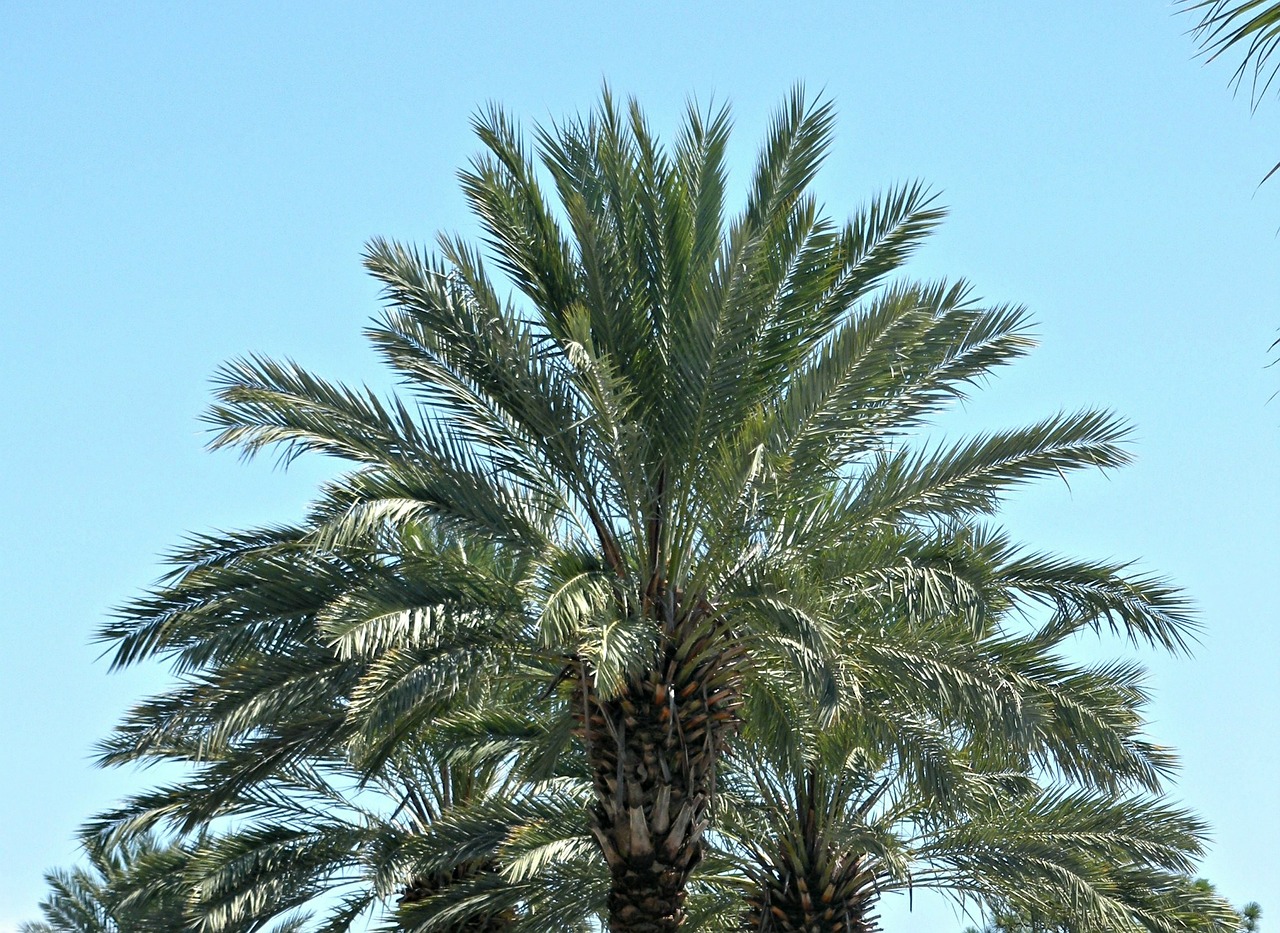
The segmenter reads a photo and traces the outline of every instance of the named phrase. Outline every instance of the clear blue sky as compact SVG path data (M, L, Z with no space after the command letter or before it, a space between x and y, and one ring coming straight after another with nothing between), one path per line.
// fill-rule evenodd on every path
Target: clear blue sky
M160 574L158 555L185 533L296 517L323 464L305 464L287 474L204 451L199 419L217 363L250 351L292 357L332 377L381 379L358 332L377 306L357 256L374 234L427 242L438 229L470 229L452 173L474 149L467 117L489 99L535 121L591 106L603 79L646 103L657 126L671 126L687 94L733 101L739 161L745 160L771 109L797 79L836 98L841 116L837 146L819 187L837 217L889 183L920 177L942 190L952 218L913 267L921 275L967 276L985 297L1029 305L1043 345L948 420L948 429L1018 423L1066 406L1107 405L1135 421L1137 465L1113 475L1041 487L1017 498L1007 519L1019 537L1073 554L1131 558L1182 583L1198 600L1207 634L1193 661L1153 658L1153 735L1180 748L1185 768L1176 793L1216 825L1216 844L1204 870L1234 900L1259 899L1280 924L1280 801L1274 774L1280 765L1280 399L1280 367L1264 369L1280 320L1280 181L1256 183L1280 157L1280 100L1266 101L1256 115L1226 88L1230 68L1195 62L1187 23L1165 0L976 3L883 1L816 3L0 3L0 783L0 932L35 916L45 868L71 862L76 823L144 778L94 771L90 749L129 701L160 682L153 670L109 677L89 639L106 614ZM940 931L961 926L918 902L895 928Z

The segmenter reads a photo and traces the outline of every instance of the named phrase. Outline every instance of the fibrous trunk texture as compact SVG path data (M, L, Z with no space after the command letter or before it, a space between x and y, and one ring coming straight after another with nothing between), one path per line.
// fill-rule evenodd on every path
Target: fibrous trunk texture
M758 879L758 893L748 898L748 909L744 924L745 930L775 933L876 933L879 928L876 915L869 912L869 898L862 896L838 898L834 895L837 884L829 882L821 887L821 877L805 876L770 872Z
M794 831L773 839L757 843L758 863L755 873L756 891L747 898L748 907L743 929L773 933L876 933L879 929L878 918L872 909L877 897L875 872L867 859L832 846L825 838L820 818L816 775L811 771L797 789Z
M595 799L590 815L591 827L610 869L609 926L612 933L670 933L683 923L685 891L690 874L702 857L702 836L707 827L715 791L715 767L725 740L736 726L740 695L739 665L744 652L728 643L726 626L705 600L683 615L676 604L675 622L663 622L664 636L655 668L630 679L620 694L601 698L587 669L579 669L576 699L579 709L579 729L592 769Z

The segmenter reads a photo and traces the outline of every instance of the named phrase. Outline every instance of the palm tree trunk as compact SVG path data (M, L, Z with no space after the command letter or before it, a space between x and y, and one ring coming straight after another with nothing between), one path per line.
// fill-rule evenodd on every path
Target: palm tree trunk
M618 744L595 741L591 746L596 798L591 814L591 828L610 867L609 923L612 932L663 933L676 930L682 922L686 882L702 855L701 836L707 824L712 761L706 743L690 748L669 712L665 717L655 712L651 697L646 710L634 695L595 705L599 711L592 721L593 731L601 726L618 736Z
M609 929L614 933L671 933L683 924L685 893L690 875L703 856L702 837L709 823L715 791L715 768L726 738L736 726L740 698L738 666L741 652L711 650L723 641L724 624L708 617L709 605L691 614L671 628L658 667L631 681L621 695L601 699L587 670L578 671L579 734L585 744L592 771L595 801L590 813L591 829L610 868Z
M783 835L758 844L758 863L754 872L755 890L749 895L742 929L764 933L874 933L879 929L878 916L872 909L877 896L874 871L866 859L834 848L826 839L820 813L822 806L818 773L809 769L797 783L790 829Z
M863 899L851 899L842 903L822 902L822 892L815 894L802 878L779 872L760 885L757 893L748 898L748 909L744 918L743 930L755 933L875 933L879 930L878 915L869 911L869 903Z

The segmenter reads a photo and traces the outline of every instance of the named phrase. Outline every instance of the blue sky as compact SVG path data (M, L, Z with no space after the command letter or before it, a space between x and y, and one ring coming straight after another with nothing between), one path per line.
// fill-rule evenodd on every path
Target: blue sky
M919 276L967 276L981 295L1030 307L1043 345L946 419L952 432L1021 423L1064 407L1109 406L1134 421L1136 465L1112 475L1042 486L1017 496L1006 519L1019 538L1075 555L1132 559L1183 584L1197 601L1206 632L1193 660L1151 657L1153 735L1182 751L1178 796L1216 825L1216 843L1204 871L1234 900L1258 899L1279 918L1277 736L1280 732L1280 399L1280 367L1265 369L1280 322L1280 181L1256 184L1280 156L1280 100L1266 100L1256 114L1227 88L1230 67L1196 62L1186 19L1163 0L1056 3L853 2L849 3L424 3L0 4L0 639L0 932L35 916L43 870L74 859L74 826L146 777L93 770L91 748L130 700L161 682L153 670L109 676L90 637L109 611L158 577L161 553L187 532L294 518L325 465L305 462L286 473L205 451L200 418L216 364L249 351L291 357L331 377L382 379L358 331L376 309L376 290L359 269L361 244L376 234L426 243L439 229L470 231L453 173L475 149L467 118L491 99L528 122L589 108L603 81L642 100L659 128L672 126L687 96L732 101L736 116L735 163L744 164L772 109L797 79L835 98L841 116L835 150L818 186L830 212L839 217L888 184L919 177L940 190L952 216L911 268ZM945 930L963 925L917 899L916 912L894 911L895 929Z

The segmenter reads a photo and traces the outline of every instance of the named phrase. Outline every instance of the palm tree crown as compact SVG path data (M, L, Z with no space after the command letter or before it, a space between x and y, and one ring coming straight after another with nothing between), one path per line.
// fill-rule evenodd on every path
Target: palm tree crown
M688 884L704 855L726 747L744 723L776 724L780 711L807 704L821 723L857 715L862 686L896 680L893 696L992 743L1008 736L1034 756L1047 726L1043 705L1011 703L999 683L887 644L883 633L946 617L956 644L993 635L1012 608L1045 607L1036 638L1102 625L1169 648L1182 647L1190 624L1181 596L1157 581L1129 576L1124 569L1023 552L982 524L1010 488L1040 477L1125 463L1123 424L1103 411L1053 415L1030 427L922 447L912 437L931 415L1032 345L1021 308L981 305L964 282L913 282L892 277L943 215L932 197L915 183L888 191L842 225L827 220L808 189L830 146L834 111L797 90L779 111L760 150L741 211L727 215L729 112L690 110L672 146L661 145L637 105L619 106L607 92L591 117L537 130L532 150L498 109L474 121L485 150L460 176L483 233L483 250L443 235L435 253L375 239L364 262L383 287L387 308L367 333L406 388L395 400L324 380L295 365L251 357L220 372L214 446L336 456L351 468L325 486L301 527L200 540L180 556L174 577L106 630L120 664L165 653L181 672L218 675L142 714L125 731L126 758L166 744L154 722L255 746L258 758L230 755L221 773L234 788L309 755L340 753L367 775L387 766L406 742L461 706L495 701L524 704L545 718L544 762L577 748L591 789L587 826L609 871L608 922L613 931L674 931L683 922ZM270 670L243 660L306 629L306 654ZM1158 775L1161 756L1122 729L1114 757ZM504 296L485 265L496 267L515 289ZM1058 742L1057 765L1070 768L1069 742ZM983 582L996 570L1007 583L996 593Z

